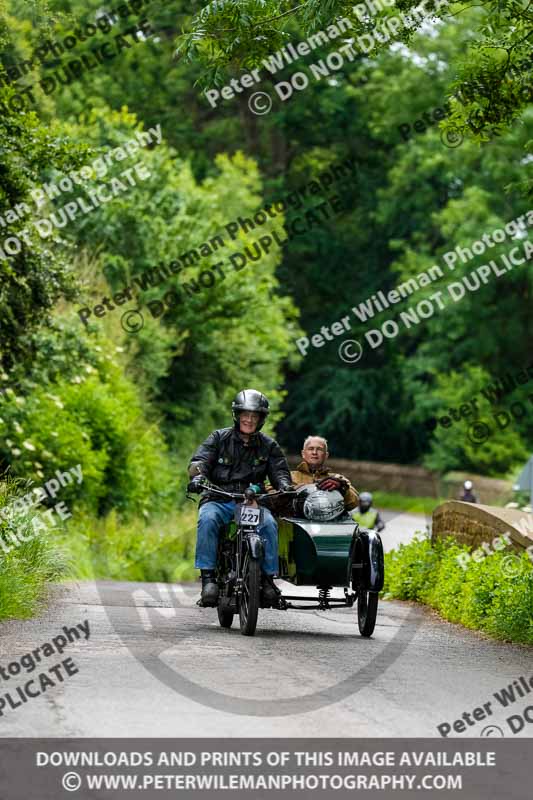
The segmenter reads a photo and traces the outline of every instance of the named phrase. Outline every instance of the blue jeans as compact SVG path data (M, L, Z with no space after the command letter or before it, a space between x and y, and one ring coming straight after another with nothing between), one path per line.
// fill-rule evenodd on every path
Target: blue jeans
M209 501L200 506L198 521L195 565L196 569L214 569L216 565L218 538L222 525L229 523L234 518L235 501L225 502ZM257 530L263 538L265 555L261 562L261 568L266 575L274 575L278 573L278 553L277 524L269 510L262 506L263 521Z

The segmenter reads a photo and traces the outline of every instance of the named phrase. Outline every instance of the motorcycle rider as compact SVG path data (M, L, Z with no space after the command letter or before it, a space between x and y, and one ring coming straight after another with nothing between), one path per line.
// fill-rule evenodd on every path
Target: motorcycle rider
M359 498L359 503L358 507L351 515L354 520L362 527L370 529L375 529L379 532L385 528L385 524L376 508L372 508L373 497L371 493L367 492L362 492Z
M473 483L469 480L465 480L463 487L463 493L459 499L464 502L477 503L478 501L477 497L473 491Z
M316 483L318 489L325 491L338 491L342 494L346 511L350 511L356 507L358 500L358 494L347 478L340 474L331 472L325 463L329 455L328 451L327 440L319 436L308 436L305 440L301 454L303 459L295 470L291 471L292 483L297 486Z
M264 482L267 477L274 488L283 491L291 488L290 472L285 456L276 441L260 431L269 413L269 402L261 392L253 389L246 389L237 393L232 403L233 426L216 430L201 444L193 456L189 465L189 474L192 478L188 486L188 491L202 492L201 482L204 477L226 491L238 493L242 492L252 484L259 485L264 492ZM202 588L201 599L204 606L216 606L219 592L215 573L218 539L221 528L234 518L235 501L222 501L207 491L201 499L198 519L195 567L201 570ZM277 600L279 592L271 580L278 570L277 523L269 510L262 507L263 520L258 530L265 543L265 554L261 564L263 599L267 604Z

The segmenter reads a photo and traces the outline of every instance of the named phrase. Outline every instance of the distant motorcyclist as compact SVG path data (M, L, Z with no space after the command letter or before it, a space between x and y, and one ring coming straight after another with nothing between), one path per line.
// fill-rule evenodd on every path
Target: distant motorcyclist
M301 453L303 461L291 473L292 482L296 486L316 483L318 489L325 491L339 491L343 497L345 510L350 511L357 506L358 494L347 478L341 474L333 473L325 463L329 455L327 442L325 438L317 436L309 436L305 439Z
M377 509L372 507L373 497L371 493L367 492L362 492L359 498L359 504L357 509L351 513L352 518L362 527L370 529L374 529L380 532L385 528L385 524L382 519Z
M188 491L202 492L201 481L206 478L226 491L236 493L244 492L251 484L258 485L264 492L264 483L267 478L275 489L286 490L292 485L288 464L281 449L275 440L260 431L269 413L269 402L262 393L253 389L246 389L239 392L232 403L234 426L216 430L197 449L189 465L189 474L192 478L188 486ZM216 607L219 592L215 573L219 532L222 527L234 518L235 501L222 502L208 492L201 499L198 519L195 567L201 570L202 586L202 604ZM263 598L268 602L276 601L278 594L271 578L278 572L277 524L269 510L263 507L263 522L258 529L265 542L265 554L261 563Z
M478 503L477 497L473 491L473 483L469 480L465 480L463 487L463 493L459 499L464 502Z

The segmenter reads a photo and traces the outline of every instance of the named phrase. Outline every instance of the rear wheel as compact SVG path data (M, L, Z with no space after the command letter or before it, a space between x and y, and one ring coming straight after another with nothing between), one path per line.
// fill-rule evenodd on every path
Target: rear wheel
M242 592L240 596L239 605L240 630L243 635L251 636L255 633L258 615L260 590L260 566L259 561L250 557L250 553L246 551L243 567L243 575Z
M360 634L365 637L370 637L374 631L376 620L378 604L378 592L367 591L361 588L358 592L357 608L358 616L358 623Z

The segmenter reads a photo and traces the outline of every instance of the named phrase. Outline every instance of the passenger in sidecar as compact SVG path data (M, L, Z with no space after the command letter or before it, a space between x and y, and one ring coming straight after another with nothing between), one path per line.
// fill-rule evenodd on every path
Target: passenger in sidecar
M357 507L359 499L358 493L345 476L331 471L326 463L329 456L327 440L319 436L308 436L304 442L301 454L302 458L296 469L291 471L291 479L294 486L298 486L314 484L323 491L333 491L340 492L343 498L345 511L350 511Z

